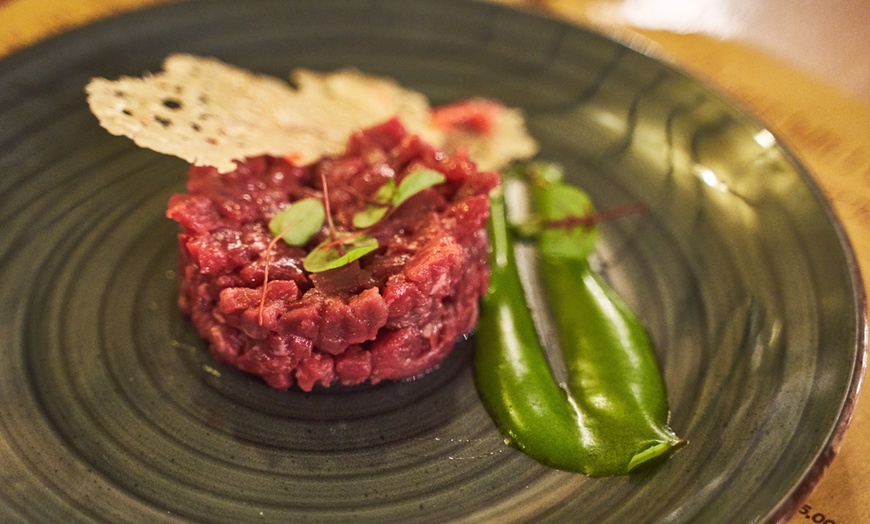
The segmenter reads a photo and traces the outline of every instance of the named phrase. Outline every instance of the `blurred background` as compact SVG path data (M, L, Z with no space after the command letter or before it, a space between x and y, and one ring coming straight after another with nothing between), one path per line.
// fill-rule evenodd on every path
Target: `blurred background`
M670 48L675 38L708 38L745 46L764 52L837 87L870 105L870 68L866 64L870 54L870 3L864 0L523 0L492 0L499 3L547 10L585 24L597 27L611 34L622 31L627 40L639 34ZM47 32L67 28L110 13L146 5L164 3L172 0L104 0L100 2L73 0L0 0L0 55L37 40Z
M827 81L870 103L870 68L867 63L870 52L870 3L865 0L563 0L516 1L508 3L546 5L549 9L582 18L587 22L605 28L631 28L654 39L664 38L665 34L682 35L696 34L757 48Z

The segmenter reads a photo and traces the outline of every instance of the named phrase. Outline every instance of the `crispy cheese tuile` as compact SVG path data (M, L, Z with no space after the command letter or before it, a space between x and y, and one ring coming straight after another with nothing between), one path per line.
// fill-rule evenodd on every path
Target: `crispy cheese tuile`
M389 79L367 75L351 69L322 73L299 69L291 73L296 88L277 78L256 74L214 59L176 53L165 60L163 72L138 78L125 77L115 80L95 78L85 87L90 107L102 126L112 134L129 137L139 146L179 157L193 164L214 166L221 172L233 171L237 160L264 154L289 157L300 164L308 164L322 157L341 153L352 133L398 116L407 129L437 147L447 144L445 131L432 125L429 102L422 94L406 89ZM495 124L499 131L491 137L470 136L465 147L482 169L497 169L512 159L529 157L537 151L537 146L526 131L519 111L506 109Z

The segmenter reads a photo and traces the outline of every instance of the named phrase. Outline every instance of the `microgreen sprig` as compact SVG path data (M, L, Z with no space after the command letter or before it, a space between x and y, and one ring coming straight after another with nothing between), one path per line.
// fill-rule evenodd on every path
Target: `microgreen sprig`
M387 213L390 209L396 190L396 185L394 179L390 178L378 190L372 199L364 209L355 214L352 220L353 226L359 229L365 229L371 227L379 222Z
M291 246L303 246L321 230L325 219L325 207L319 198L309 197L295 202L274 216L269 223L269 229L274 236L282 239Z
M392 177L378 189L366 208L354 215L352 223L356 231L339 232L334 225L329 204L329 191L325 175L321 174L323 190L322 198L312 197L298 200L275 215L269 222L268 227L274 237L267 246L264 258L264 276L258 316L259 325L263 325L271 252L280 239L292 246L304 246L323 229L324 223L328 225L328 237L309 252L303 261L303 268L312 274L343 267L377 249L379 244L376 238L368 234L369 230L411 197L426 189L443 183L446 179L442 173L429 169L419 169L408 174L397 185Z
M533 238L537 240L540 253L545 257L577 259L586 259L592 251L597 242L598 230L596 226L600 223L636 213L643 213L646 209L641 203L631 203L598 212L594 209L590 197L582 190L564 181L564 173L561 165L545 162L516 163L504 173L507 178L519 178L535 187L535 207L539 213L511 225L521 238Z
M374 196L364 209L353 216L352 224L358 231L347 233L338 233L331 222L331 215L328 208L328 190L325 178L323 179L324 195L324 202L326 206L326 218L330 225L330 237L313 249L306 257L302 266L312 274L342 267L379 248L377 239L367 234L368 230L377 224L391 212L419 192L444 182L446 176L436 171L425 168L408 173L397 185L392 177L378 188Z
M341 234L335 240L327 240L320 244L306 256L303 262L304 269L312 273L316 273L338 268L346 265L377 249L379 244L376 238L366 234L359 233Z
M371 202L353 217L353 226L360 229L372 227L385 217L388 213L399 206L413 196L426 189L444 183L445 177L442 173L429 169L420 169L409 174L397 185L394 180L390 179L379 188Z

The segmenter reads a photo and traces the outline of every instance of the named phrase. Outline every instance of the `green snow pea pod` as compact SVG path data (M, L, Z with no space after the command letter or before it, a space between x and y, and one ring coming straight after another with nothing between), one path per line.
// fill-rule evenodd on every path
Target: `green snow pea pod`
M549 231L539 237L539 271L558 336L561 351L568 370L568 390L582 416L583 424L598 448L596 470L605 475L626 473L640 466L663 458L685 442L676 436L668 426L669 413L666 390L653 345L643 325L623 301L589 265L590 246L574 239L574 251L564 241L567 236ZM588 216L592 211L589 201L574 194L580 190L559 182L533 179L532 191L534 206L543 221L553 223L572 216ZM573 234L588 228L574 228Z
M552 309L563 356L568 368L568 389L576 404L588 433L596 437L590 443L598 448L596 471L603 475L625 474L642 465L664 457L684 443L668 427L669 412L665 387L649 337L638 320L585 260L550 260L541 262L541 271L549 303Z
M491 278L488 292L482 300L480 317L477 330L474 363L475 377L480 395L491 416L507 438L508 442L541 462L556 468L582 471L584 452L577 414L563 389L557 384L537 335L518 273L514 254L513 233L508 226L501 189L493 193L489 229Z

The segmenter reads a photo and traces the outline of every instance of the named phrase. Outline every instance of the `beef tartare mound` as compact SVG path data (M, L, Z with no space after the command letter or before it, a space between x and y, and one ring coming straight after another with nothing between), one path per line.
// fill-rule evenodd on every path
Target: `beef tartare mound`
M450 352L457 338L471 330L477 321L478 300L488 287L486 224L489 212L488 192L499 183L496 172L480 172L464 154L447 155L407 132L397 119L352 135L342 155L324 158L308 166L295 165L291 159L263 155L238 164L236 171L220 173L212 167L192 166L188 172L187 193L171 197L166 215L179 223L180 307L209 346L214 359L261 377L271 386L281 390L295 385L308 392L316 385L351 384L413 378L436 368ZM344 266L313 274L303 269L303 259L314 246L328 238L330 228L325 227L306 245L298 248L279 241L270 247L273 236L268 227L271 218L298 199L326 196L333 231L354 232L353 216L366 208L389 178L397 183L419 169L438 171L446 181L418 192L365 232L378 240L378 249Z

